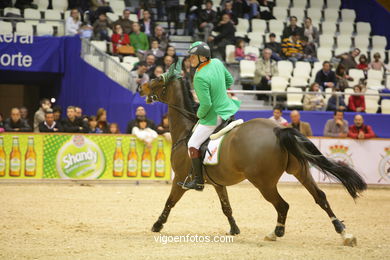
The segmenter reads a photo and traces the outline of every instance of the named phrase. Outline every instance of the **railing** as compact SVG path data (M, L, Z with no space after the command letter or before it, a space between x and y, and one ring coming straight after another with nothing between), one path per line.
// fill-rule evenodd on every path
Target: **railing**
M53 26L56 30L54 33L55 36L61 36L65 34L65 25L66 21L63 19L39 19L31 18L13 17L0 17L0 20L18 21L22 22L29 21L37 21L38 23L31 25L35 26L38 24L48 24Z
M129 71L116 60L106 53L97 47L92 44L88 39L82 39L82 49L81 56L85 61L99 70L103 72L109 77L116 82L127 89L135 93L137 89L137 85L132 77Z

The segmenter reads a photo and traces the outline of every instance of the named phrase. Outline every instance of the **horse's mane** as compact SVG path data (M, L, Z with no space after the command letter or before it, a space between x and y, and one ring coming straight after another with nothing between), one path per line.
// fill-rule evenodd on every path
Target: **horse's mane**
M192 94L189 88L184 82L182 78L172 78L168 81L172 84L180 84L181 92L183 93L181 93L183 97L184 109L189 112L193 114L194 114L193 119L194 123L197 120L196 115L195 105L196 103Z

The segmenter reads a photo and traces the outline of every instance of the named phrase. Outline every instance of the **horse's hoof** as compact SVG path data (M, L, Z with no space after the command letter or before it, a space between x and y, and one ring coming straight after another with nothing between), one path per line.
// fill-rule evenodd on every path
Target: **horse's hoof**
M159 222L158 222L154 223L154 224L152 228L152 232L160 232L162 230L163 226L163 224Z
M277 238L274 232L273 232L269 234L264 237L264 240L267 241L276 241Z
M285 227L283 226L276 226L275 230L274 232L277 237L283 237L285 233Z
M235 227L231 227L231 229L229 233L231 235L236 235L240 234L240 228L239 230L238 226L233 226Z
M357 246L357 241L356 237L351 234L345 234L343 238L343 244L344 246L348 246L352 247Z

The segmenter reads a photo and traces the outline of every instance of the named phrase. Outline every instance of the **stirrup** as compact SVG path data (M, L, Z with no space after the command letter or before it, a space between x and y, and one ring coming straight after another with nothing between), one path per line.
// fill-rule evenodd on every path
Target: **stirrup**
M204 184L195 184L197 185L193 188L189 188L185 186L188 183L187 180L189 177L188 175L185 180L183 181L185 182L178 182L177 184L181 186L182 188L182 189L186 190L193 189L199 191L203 191L204 188ZM194 181L196 180L191 180Z

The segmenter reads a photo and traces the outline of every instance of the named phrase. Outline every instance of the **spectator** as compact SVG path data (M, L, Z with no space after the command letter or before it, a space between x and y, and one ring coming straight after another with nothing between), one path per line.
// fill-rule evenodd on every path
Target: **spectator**
M201 9L199 20L199 30L204 32L204 42L207 42L212 31L214 27L214 23L216 22L216 13L213 9L212 11L213 2L211 1L206 1L206 8L202 10Z
M367 71L369 67L368 63L368 59L367 59L366 55L362 54L361 56L360 54L359 60L359 64L357 65L357 69L363 70L366 75L367 73Z
M97 118L96 116L90 116L88 120L89 129L89 133L95 133L100 134L98 133L103 133L103 131L98 127L97 126L98 123Z
M304 122L300 120L300 113L296 110L294 110L290 112L291 123L288 124L288 127L294 128L304 135L308 137L313 135L312 132L312 130L310 125L308 122Z
M244 18L244 16L249 16L247 15L250 11L250 5L249 7L248 1L244 0L235 0L233 3L233 12L235 13L236 17L240 18Z
M164 72L168 71L169 67L174 63L174 59L171 56L167 55L165 57L164 55L163 64Z
M91 39L91 38L93 35L93 28L89 23L85 22L83 22L80 27L79 30L80 39L81 38Z
M153 72L156 65L156 57L154 55L150 54L148 55L147 55L145 60L147 68L147 72L146 73L150 76Z
M354 118L354 125L349 126L348 137L356 139L363 139L374 138L377 136L376 135L372 129L372 127L364 124L364 120L362 116L363 115L357 114Z
M134 126L131 133L141 140L150 148L151 148L152 141L158 136L156 132L157 131L152 130L148 125L148 122L144 119L142 119L138 121L136 126Z
M97 128L99 128L104 133L108 133L109 131L108 123L107 118L107 111L103 108L99 108L97 111L97 117L96 115L97 124Z
M315 78L315 82L318 83L322 91L324 91L325 88L335 88L336 84L336 77L335 72L332 71L330 62L324 60L322 70L318 71Z
M187 22L186 29L187 35L192 36L194 35L194 29L198 19L202 4L203 4L203 0L185 0L186 12Z
M76 9L72 9L70 13L70 16L66 19L65 30L65 34L71 36L78 34L81 25L81 21L79 11Z
M235 25L239 24L238 23L238 20L236 16L233 11L233 1L226 1L224 5L224 9L220 12L219 17L221 18L218 20L222 20L223 15L225 14L229 15L230 19L233 23Z
M92 24L97 20L100 15L100 14L104 14L108 12L113 12L112 8L109 6L109 2L104 0L90 0L90 10L89 19L91 23Z
M348 108L350 111L357 112L365 112L365 99L364 95L351 95L349 98L348 104ZM357 85L354 88L354 92L357 93L361 93L362 89L361 86Z
M191 67L191 65L189 57L187 57L183 60L182 65L182 72L184 84L186 88L186 89L190 91L192 96L193 96L195 91L194 91L192 83L192 79L194 74L193 73L192 74L193 70Z
M16 8L24 10L23 9L29 8L36 9L39 7L37 5L33 3L33 0L16 0L15 5Z
M259 1L260 5L259 7L260 9L260 19L268 20L275 19L276 19L272 14L272 8L274 7L274 3L267 0L261 0Z
M62 132L62 128L59 122L54 119L54 114L52 109L49 108L45 110L45 118L43 122L40 122L38 128L40 133L47 132Z
M344 92L345 89L349 87L348 82L349 81L353 81L353 78L349 76L346 72L344 65L340 64L339 65L336 70L336 79L337 83L336 86L336 90L343 92Z
M148 38L145 33L141 32L139 23L135 22L134 22L132 26L133 30L131 34L130 35L130 40L132 45L135 49L135 51L141 50L142 51L147 51L149 48L149 43Z
M10 0L2 0L4 1L0 1L0 9L3 9L7 7L12 7L12 1Z
M369 68L375 70L388 70L387 66L381 61L381 57L380 53L376 52L373 57L374 57L374 61L373 61L369 64Z
M168 114L165 114L162 119L161 123L157 128L157 132L159 135L163 135L166 139L166 140L170 142L172 141L170 132L169 127L169 121Z
M303 57L302 59L303 61L313 63L318 61L317 57L317 53L315 45L312 41L311 43L306 36L303 36L301 44L302 44L303 48Z
M278 75L278 71L277 64L274 60L271 59L272 54L272 50L266 48L262 52L262 58L257 61L256 62L255 76L254 77L253 82L256 86L257 91L258 90L271 90L271 81L273 76L277 76ZM263 94L258 94L256 98L266 100L267 96Z
M0 113L0 133L1 133L5 131L4 126L4 117L2 113Z
M310 17L306 17L304 23L304 36L306 36L309 42L318 44L319 42L319 33L318 29L314 26L313 27L312 21Z
M145 52L145 55L153 55L158 59L162 58L164 56L164 52L160 49L159 45L158 40L154 39L151 42L151 49Z
M6 132L31 132L32 130L27 121L21 118L20 109L18 108L12 108L11 111L10 118L6 119L4 123L4 128Z
M321 111L325 110L325 103L324 98L320 91L320 87L318 83L315 82L310 85L309 91L312 92L317 92L313 94L305 94L303 102L303 109L307 111Z
M226 45L235 43L234 42L235 37L234 39L235 28L228 14L223 14L222 19L214 29L214 31L220 33L216 36L209 36L208 40L211 44L212 47L217 47L219 52L222 57L222 60L226 60L226 52L225 54Z
M21 117L23 119L27 121L28 121L28 109L24 106L23 105L20 109Z
M303 47L301 42L299 39L300 35L296 32L292 32L291 36L288 37L283 39L282 44L282 51L285 57L289 60L294 63L299 60L303 57Z
M330 98L328 99L327 108L326 110L329 111L334 111L339 110L344 111L348 108L347 107L344 100L343 96L341 95L332 94ZM336 92L336 91L333 87L332 92ZM337 107L337 103L338 101L338 105Z
M297 25L297 17L293 16L291 16L290 19L290 24L283 30L282 37L283 39L288 38L293 35L294 32L296 34L294 35L299 35L301 38L303 35L303 29Z
M344 112L340 110L335 110L334 113L334 117L333 119L329 119L326 124L324 130L324 136L329 137L347 137L348 131L348 123L347 121L343 119L344 115Z
M84 115L83 116L83 111L81 107L77 107L76 105L75 109L75 113L76 117L81 119L82 120L86 122L88 122L88 116Z
M68 106L67 111L67 117L63 120L61 124L63 128L63 131L69 133L88 133L89 131L87 123L79 117L76 116L76 108L73 106Z
M168 46L166 51L165 55L171 56L172 57L174 62L176 62L178 59L176 52L176 50L174 46Z
M119 127L117 123L111 123L109 126L109 133L112 134L119 134L121 133L119 129Z
M54 106L53 108L54 120L58 122L60 122L62 113L62 110L60 106Z
M98 19L94 22L93 27L93 33L94 31L93 38L95 40L105 41L109 41L111 40L109 36L108 35L108 30L111 26L109 22L105 13L101 13L98 17Z
M271 58L276 61L279 61L283 59L280 56L282 52L280 51L282 51L281 47L281 43L277 42L276 41L276 36L274 33L270 33L269 36L269 42L266 42L264 46L264 47L272 50L272 54Z
M245 41L242 39L238 39L240 40L237 40L235 48L235 59L236 61L240 61L244 59L245 59L245 51L244 53L245 45Z
M164 52L165 52L168 46L169 41L167 36L166 35L162 26L159 25L155 27L154 34L154 39L158 40L160 49Z
M151 14L149 10L144 10L143 13L143 20L142 18L139 22L141 27L141 31L145 33L148 36L152 36L152 33L153 35L155 25L151 17Z
M113 27L115 28L117 24L121 25L122 28L124 33L128 35L132 32L132 27L133 21L130 20L130 14L131 14L130 10L126 9L125 9L121 18L114 22Z
M273 121L282 126L287 126L288 124L287 120L282 117L282 107L280 105L276 105L273 109L273 117L272 115L269 119Z
M133 71L130 72L130 73L134 80L137 84L137 86L139 86L149 81L149 77L147 73L146 73L148 69L147 66L146 62L142 61L138 63L138 67L137 70Z
M150 76L150 79L154 79L159 77L164 73L163 68L162 66L158 65L156 67L155 65L153 72Z
M136 118L128 123L127 129L126 133L131 134L133 129L133 127L137 125L139 121L144 120L146 120L147 124L147 127L152 128L150 129L156 130L156 128L155 123L147 118L147 115L145 110L144 107L140 106L138 107L137 107L135 115Z
M113 48L113 53L115 54L119 54L118 47L129 45L130 45L130 39L128 35L124 33L122 28L120 24L116 24L114 28L114 32L111 37L111 40Z
M39 132L39 124L44 121L45 121L45 114L47 110L51 109L51 103L49 99L45 98L40 101L40 107L35 113L34 118L34 122L33 126L34 128L34 132Z
M259 8L259 4L258 1L254 0L248 0L250 1L246 1L248 8L246 13L244 13L244 18L250 20L254 18L260 18Z
M168 22L168 33L171 34L171 24L173 21L174 25L174 35L177 35L177 31L179 22L179 0L165 0L167 14Z
M354 50L348 53L345 53L335 57L341 59L340 64L342 64L345 68L346 71L349 71L349 69L358 67L356 62L355 59L360 53L360 49L356 48Z

